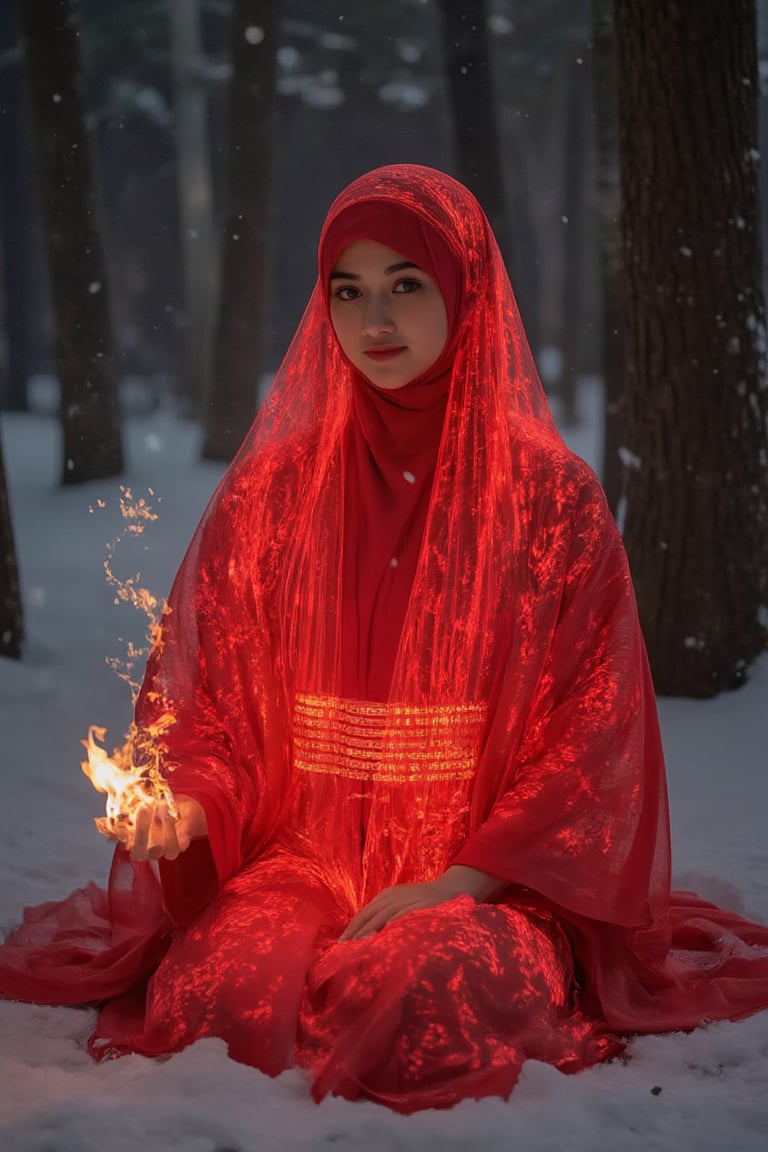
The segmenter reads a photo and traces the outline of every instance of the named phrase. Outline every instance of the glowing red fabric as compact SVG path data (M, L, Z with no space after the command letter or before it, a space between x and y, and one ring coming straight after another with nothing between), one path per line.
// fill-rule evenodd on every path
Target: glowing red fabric
M352 417L346 429L342 603L342 693L345 698L386 700L422 542L446 410L458 330L457 315L461 299L461 266L441 237L405 207L391 202L366 201L352 204L334 216L324 234L319 254L319 283L327 285L341 253L356 240L367 238L404 253L438 282L446 305L450 336L437 362L424 374L397 391L376 388L350 365Z
M360 386L330 331L322 276L253 430L209 505L179 572L137 707L140 727L169 707L178 719L166 738L165 763L175 790L198 797L207 811L210 837L161 870L166 912L149 873L117 852L107 900L96 888L34 913L0 950L0 993L56 1002L106 1001L91 1046L94 1055L173 1052L204 1035L224 1036L234 1057L274 1074L296 1061L309 1070L315 1094L366 1095L404 1111L509 1091L529 1056L573 1072L620 1050L620 1034L695 1027L705 1019L734 1018L768 1006L768 930L684 894L670 894L666 791L655 704L623 548L594 474L562 444L550 418L498 248L478 204L455 180L426 168L395 165L366 175L344 191L331 208L319 251L338 217L359 203L405 207L449 250L460 273L451 336L450 384L413 578L386 688L349 664L349 509ZM508 880L509 888L493 904L461 899L402 918L368 940L337 943L348 918L386 885L434 878L455 862ZM349 696L366 679L365 698Z

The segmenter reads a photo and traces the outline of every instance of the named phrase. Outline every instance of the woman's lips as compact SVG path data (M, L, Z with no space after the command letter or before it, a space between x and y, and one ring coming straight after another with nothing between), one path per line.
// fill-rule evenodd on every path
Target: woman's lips
M391 347L372 347L364 350L364 354L370 358L376 360L387 360L395 358L405 351L405 346Z

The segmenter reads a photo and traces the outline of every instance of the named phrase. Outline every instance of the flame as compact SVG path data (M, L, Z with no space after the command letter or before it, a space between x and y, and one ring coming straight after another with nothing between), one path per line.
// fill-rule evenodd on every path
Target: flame
M117 547L123 540L122 534L106 546L107 555L103 563L107 583L115 590L114 604L118 605L122 602L131 605L146 616L149 622L146 647L138 647L131 641L127 642L124 657L107 657L107 664L129 686L134 704L140 685L133 674L136 663L146 656L150 650L160 643L162 615L168 610L166 604L160 601L147 589L141 585L141 572L122 578L114 572L113 560ZM124 524L123 534L137 538L142 535L147 524L158 520L158 515L144 497L135 497L130 487L121 485L119 505ZM107 506L100 499L97 503L100 508ZM149 487L148 494L154 498L155 492Z
M134 826L137 813L144 806L164 803L173 819L179 818L171 789L161 774L160 764L164 748L162 736L175 721L173 714L167 710L151 726L140 731L132 724L121 747L114 750L110 756L102 745L107 730L91 724L87 740L81 741L87 752L87 760L81 762L82 769L97 790L106 794L106 815L95 820L98 831L107 836L120 839ZM140 584L141 572L126 578L116 576L112 565L115 549L122 539L121 535L108 545L104 568L107 581L115 590L115 604L128 603L148 617L147 647L140 647L128 640L124 658L110 657L106 663L130 686L133 703L140 687L133 675L135 663L161 644L161 619L168 608ZM157 520L158 516L144 498L135 498L129 488L121 486L120 509L125 525L123 532L134 537L142 534L147 523ZM107 505L100 498L96 503L101 510ZM147 490L154 497L152 489Z
M97 790L107 795L106 816L97 818L94 823L102 834L121 838L119 834L133 827L137 813L141 807L162 802L166 804L170 815L175 819L178 815L172 791L159 772L160 745L156 739L175 721L170 713L162 717L148 735L152 737L151 744L144 739L142 743L154 749L154 762L141 766L133 764L133 754L137 739L136 729L132 727L122 748L114 750L111 757L101 745L105 739L106 729L94 725L90 726L87 740L81 741L87 752L87 760L80 762L83 771Z

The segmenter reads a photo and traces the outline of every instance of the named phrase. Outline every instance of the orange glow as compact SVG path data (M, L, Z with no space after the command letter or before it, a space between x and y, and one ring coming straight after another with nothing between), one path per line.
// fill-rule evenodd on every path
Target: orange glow
M81 742L86 749L88 758L80 764L83 771L97 790L107 795L106 816L95 819L98 830L106 836L119 836L119 832L133 826L137 812L143 806L164 802L174 819L177 813L173 795L167 783L160 775L157 750L153 761L140 767L133 764L134 734L132 729L122 748L113 750L111 757L101 745L106 735L106 729L91 725L87 739ZM157 738L174 723L174 717L169 713L161 718L151 735ZM153 747L159 749L157 742L153 740Z
M87 739L81 742L87 751L87 759L81 763L83 771L97 790L107 795L106 816L95 819L98 830L106 836L121 838L121 833L133 826L138 809L146 805L164 803L173 817L177 815L173 794L160 772L160 758L164 747L161 737L176 722L173 714L167 711L139 734L134 725L129 729L122 747L114 749L110 756L102 745L107 730L91 724ZM124 657L108 657L107 663L130 687L134 704L139 685L133 674L137 661L142 661L149 651L160 644L160 621L165 608L140 582L141 572L122 579L115 574L112 563L117 545L124 539L121 535L108 545L104 568L107 581L115 590L115 604L128 603L146 615L149 621L147 636L148 647L140 647L130 640L126 642ZM143 497L136 498L128 487L120 486L120 510L125 524L124 533L135 537L142 534L147 523L157 520L157 514ZM100 498L96 505L101 509L107 506ZM138 751L141 764L137 765L133 759Z
M146 615L149 621L148 640L150 648L159 642L161 616L164 608L160 601L147 589L141 585L141 572L122 578L116 575L113 568L113 560L116 549L124 537L120 535L117 539L107 545L107 555L104 561L105 580L115 589L115 606L122 602L129 604ZM158 515L144 497L135 497L129 487L120 486L120 511L125 523L124 534L135 537L140 536L147 524L158 520ZM110 657L107 662L114 672L129 685L134 703L139 685L133 674L136 662L147 655L149 649L145 647L139 648L129 641L126 647L126 658ZM154 497L153 489L148 489L148 493Z

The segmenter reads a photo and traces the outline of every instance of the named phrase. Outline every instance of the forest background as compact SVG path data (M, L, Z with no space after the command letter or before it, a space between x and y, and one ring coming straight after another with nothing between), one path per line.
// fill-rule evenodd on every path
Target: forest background
M605 390L602 479L625 536L657 689L664 694L706 696L742 685L768 640L768 423L764 315L768 205L759 159L767 140L768 5L750 0L652 5L636 0L322 0L5 0L0 6L0 398L3 410L61 420L61 482L67 486L122 473L125 422L132 414L171 411L200 426L203 457L226 461L236 451L303 309L314 279L316 237L329 202L350 179L376 165L407 160L447 169L476 191L500 240L539 369L566 428L579 422L579 381L597 376ZM24 657L24 620L9 501L0 455L0 655Z

